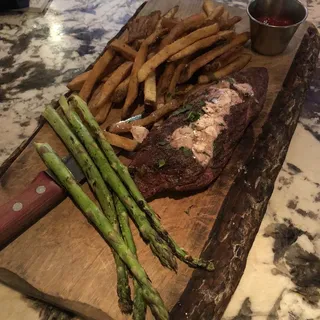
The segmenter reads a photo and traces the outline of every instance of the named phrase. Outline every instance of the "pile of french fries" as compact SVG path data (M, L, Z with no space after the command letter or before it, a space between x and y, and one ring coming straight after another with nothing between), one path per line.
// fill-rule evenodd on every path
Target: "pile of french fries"
M128 27L119 38L111 42L104 53L97 61L91 70L77 76L67 85L70 90L79 92L80 97L86 101L99 124L104 125L111 108L121 106L121 118L126 119L133 114L138 105L143 105L148 114L145 118L130 122L121 122L110 125L106 136L110 144L132 152L137 147L139 142L117 134L132 132L136 126L150 127L180 107L182 98L187 92L200 85L209 83L220 79L244 68L251 59L251 55L244 52L243 47L250 37L248 32L236 34L234 30L234 25L242 19L237 16L231 17L223 6L214 4L211 0L203 0L203 12L188 17L181 20L175 17L180 7L176 6L161 16L160 12L153 12L149 16L137 18L132 22L133 28ZM139 30L139 26L143 31L140 38L133 35L133 30ZM148 18L152 19L152 28L146 26Z

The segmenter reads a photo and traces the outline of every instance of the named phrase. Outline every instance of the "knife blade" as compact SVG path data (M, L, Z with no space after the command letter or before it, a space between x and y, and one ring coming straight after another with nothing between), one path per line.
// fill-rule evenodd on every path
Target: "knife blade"
M52 209L60 203L67 195L65 191L59 184L52 172L50 170L46 170L39 173L26 189L3 205L0 206L0 250L8 244L36 222ZM76 181L80 183L84 182L85 177L81 169L74 158L70 154L62 160L75 177Z
M62 201L66 198L66 193L50 170L46 170L39 173L27 188L18 195L3 205L0 205L0 250L26 230ZM85 179L85 176L72 155L69 155L62 159L65 164L74 176L78 183L83 183ZM131 122L142 118L143 114L138 114L120 122ZM119 153L119 151L114 152Z

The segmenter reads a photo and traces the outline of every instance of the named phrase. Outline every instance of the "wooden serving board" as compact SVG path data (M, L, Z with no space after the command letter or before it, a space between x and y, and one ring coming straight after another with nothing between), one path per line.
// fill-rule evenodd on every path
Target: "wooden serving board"
M180 262L178 274L163 268L140 238L135 227L134 232L140 260L171 312L171 319L217 319L221 317L243 273L247 256L261 221L273 189L273 183L280 169L297 122L298 116L319 50L319 38L314 29L305 24L300 27L285 53L276 57L254 56L249 66L264 66L268 68L270 79L267 101L259 118L249 127L227 166L216 182L205 191L180 198L163 198L152 201L152 205L162 219L162 223L182 247L195 256L201 255L216 262L216 270L212 273L199 270L194 271ZM120 312L117 305L115 266L109 247L74 205L70 199L66 199L53 210L0 252L0 280L24 293L46 301L91 319L127 319ZM0 179L0 203L7 201L33 179L39 171L45 168L32 146L33 141L49 142L61 155L66 155L66 149L46 123ZM159 8L163 13L176 4L180 5L179 16L184 17L200 11L202 0L162 1L150 0L140 12L141 16ZM243 16L243 20L238 27L239 31L249 30L248 20L244 11L230 8L231 13ZM83 190L90 193L86 183Z

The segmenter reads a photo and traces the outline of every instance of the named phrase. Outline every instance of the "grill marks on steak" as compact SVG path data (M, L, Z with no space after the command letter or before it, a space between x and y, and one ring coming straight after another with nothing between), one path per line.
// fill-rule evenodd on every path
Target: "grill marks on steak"
M208 101L208 93L212 85L201 88L187 97L181 110L179 108L180 113L171 116L159 127L152 129L148 136L141 145L141 149L137 152L129 168L139 189L146 198L150 197L160 192L172 190L181 191L190 191L200 189L208 185L218 177L230 158L235 147L241 138L246 128L259 113L265 101L268 83L268 74L266 68L251 68L235 74L231 80L237 83L245 83L250 85L253 90L254 96L242 96L242 103L231 106L229 114L224 116L225 126L214 141L213 155L207 166L201 165L194 157L191 150L183 148L179 149L173 148L170 144L170 139L173 132L177 129L185 126L189 124L187 116L190 111L198 112L202 110L204 102ZM183 108L189 109L183 113Z

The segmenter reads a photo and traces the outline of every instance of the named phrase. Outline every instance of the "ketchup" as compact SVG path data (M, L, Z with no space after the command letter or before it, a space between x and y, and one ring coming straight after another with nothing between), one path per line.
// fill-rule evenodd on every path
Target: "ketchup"
M263 16L258 18L257 19L257 20L265 24L275 26L288 26L294 24L294 23L291 19L280 17L273 17Z

